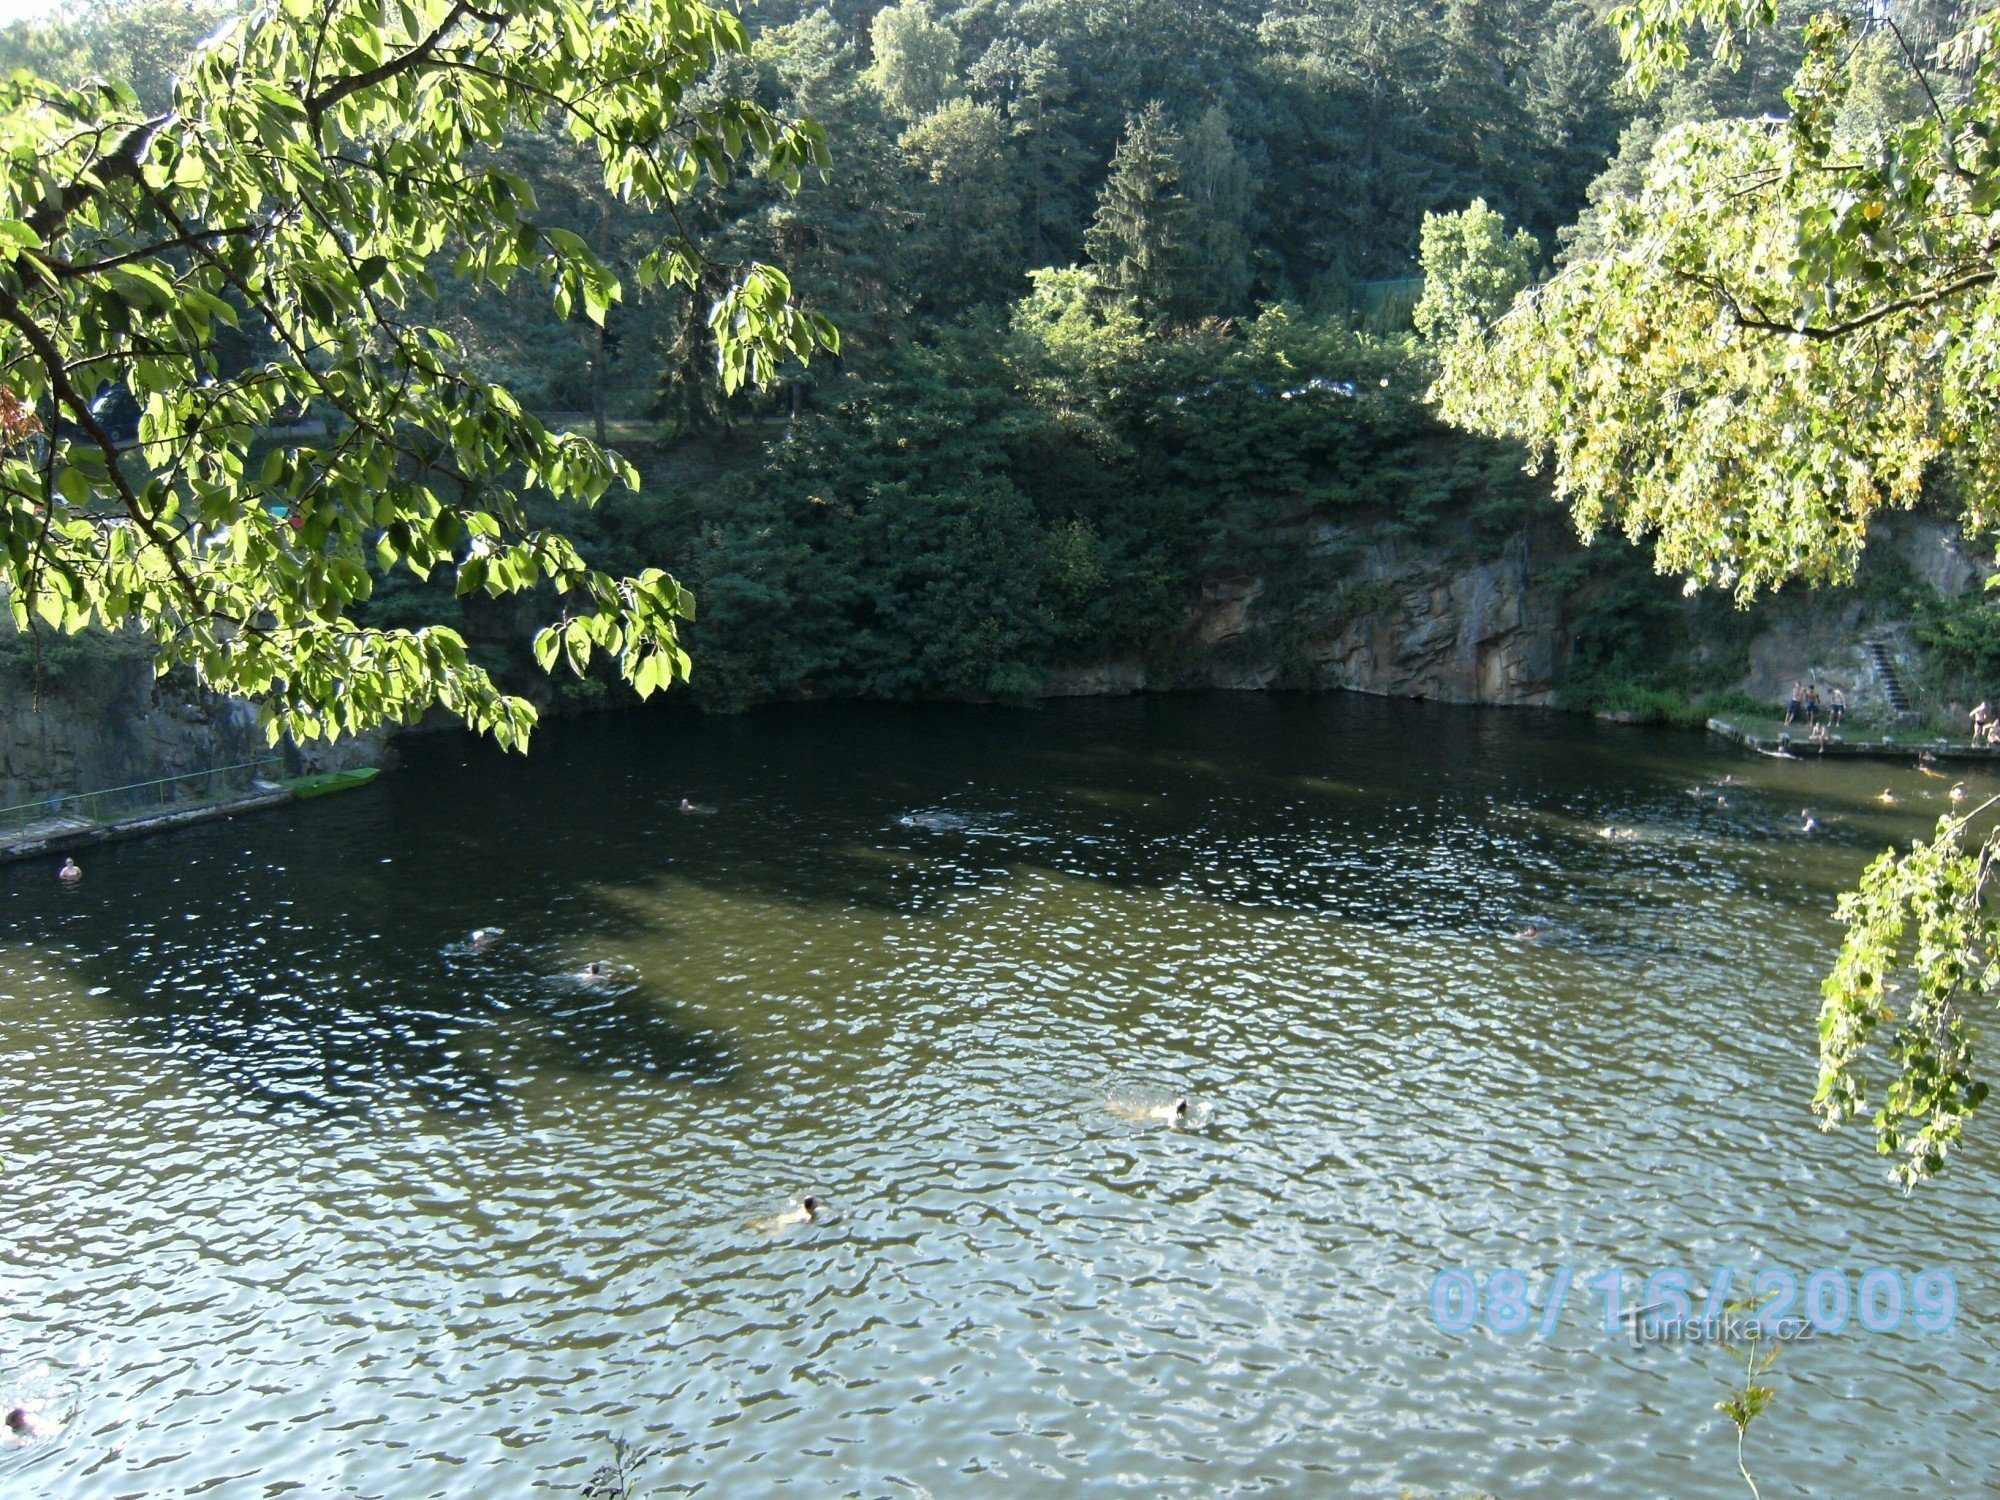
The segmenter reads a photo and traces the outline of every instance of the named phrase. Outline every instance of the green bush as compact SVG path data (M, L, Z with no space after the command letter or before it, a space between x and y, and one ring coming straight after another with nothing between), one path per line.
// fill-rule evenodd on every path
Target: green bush
M2000 605L1982 593L1953 596L1932 595L1921 600L1912 619L1912 634L1925 651L1927 675L1934 690L1947 695L1987 696L2000 684Z
M70 636L46 628L37 633L20 633L9 619L0 618L0 672L16 680L56 688L103 681L106 677L153 661L156 649L151 638L135 631L112 633L95 627Z

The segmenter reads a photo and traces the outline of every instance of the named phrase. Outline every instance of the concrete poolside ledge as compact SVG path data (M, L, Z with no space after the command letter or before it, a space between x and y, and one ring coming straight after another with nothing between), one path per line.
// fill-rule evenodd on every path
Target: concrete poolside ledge
M0 862L11 862L47 855L61 854L92 845L148 835L293 801L295 796L288 785L260 790L233 799L192 807L101 823L55 817L10 835L0 836Z
M1887 739L1832 739L1817 742L1783 733L1773 736L1761 736L1751 733L1724 719L1712 718L1707 721L1708 732L1731 743L1767 755L1784 755L1802 760L1820 758L1845 758L1887 760L1912 760L1925 754L1937 761L2000 765L2000 747L1978 746L1946 740L1923 742L1900 742Z

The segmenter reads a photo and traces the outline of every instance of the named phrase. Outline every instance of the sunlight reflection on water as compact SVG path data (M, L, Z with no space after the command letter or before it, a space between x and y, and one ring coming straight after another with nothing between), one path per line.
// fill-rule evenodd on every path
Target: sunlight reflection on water
M87 1500L143 1494L482 1495L580 1483L621 1434L653 1451L645 1474L663 1493L1398 1494L1405 1488L1689 1498L1738 1492L1713 1351L1628 1348L1580 1291L1550 1340L1437 1331L1429 1291L1441 1267L1627 1269L1949 1265L1969 1312L1948 1336L1852 1335L1786 1351L1774 1411L1752 1441L1770 1493L1849 1494L1858 1464L1873 1496L1978 1493L1993 1465L1992 1177L1977 1149L1950 1182L1907 1203L1889 1194L1866 1142L1811 1128L1812 1023L1833 895L1873 853L1943 810L1912 770L1747 762L1694 737L1614 731L1584 721L1336 699L1215 699L996 710L819 708L716 721L638 715L553 727L525 762L434 738L368 792L91 854L76 892L33 864L10 868L12 941L0 954L9 1298L0 1383L74 1415L61 1440L0 1458L0 1491ZM813 1191L832 1219L772 1243L744 1227ZM1184 1094L1198 1106L1191 1130L1121 1117L1108 1101L1160 1105ZM1726 811L1686 794L1731 767L1747 782ZM1821 838L1795 832L1805 800L1828 818Z

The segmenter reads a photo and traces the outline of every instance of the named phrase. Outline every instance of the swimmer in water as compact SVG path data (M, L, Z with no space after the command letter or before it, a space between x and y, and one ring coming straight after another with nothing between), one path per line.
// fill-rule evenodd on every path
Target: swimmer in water
M83 873L72 857L66 857L59 871L59 880L66 884L74 884L81 880Z
M1180 1096L1167 1105L1133 1105L1114 1102L1110 1107L1113 1112L1132 1120L1153 1123L1163 1123L1171 1130L1179 1130L1188 1124L1190 1117L1190 1103L1186 1096Z
M823 1201L814 1196L808 1195L802 1198L798 1207L768 1218L753 1221L750 1227L769 1236L777 1236L806 1225L820 1222Z
M607 977L602 963L598 961L591 961L581 973L576 976L579 982L586 984L597 984Z
M1537 927L1531 924L1517 932L1514 936L1517 941L1526 942L1533 942L1538 941L1539 935Z
M1958 805L1966 800L1967 795L1964 783L1960 782L1953 785L1949 793L1949 800L1954 805Z
M494 928L481 928L473 931L469 940L469 945L473 952L482 951L490 946L495 940L504 935L502 929Z
M684 796L679 803L679 811L686 813L691 813L697 810L696 805L688 797Z
M61 1425L43 1417L32 1406L16 1406L7 1412L4 1423L7 1432L16 1443L25 1445L56 1436L61 1430Z
M1885 788L1876 800L1884 806L1893 806L1897 804L1898 800L1890 789Z
M1635 829L1621 827L1615 824L1609 824L1600 831L1602 838L1613 841L1624 841L1636 839L1639 832Z
M1810 809L1802 809L1800 815L1802 819L1802 832L1809 835L1820 831L1821 825Z

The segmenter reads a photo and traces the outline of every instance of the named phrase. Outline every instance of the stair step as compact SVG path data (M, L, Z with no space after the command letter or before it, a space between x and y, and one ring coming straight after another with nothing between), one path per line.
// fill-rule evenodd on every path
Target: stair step
M1882 641L1865 642L1865 648L1871 659L1891 707L1899 713L1909 713L1911 709L1909 698L1896 670L1888 648Z

